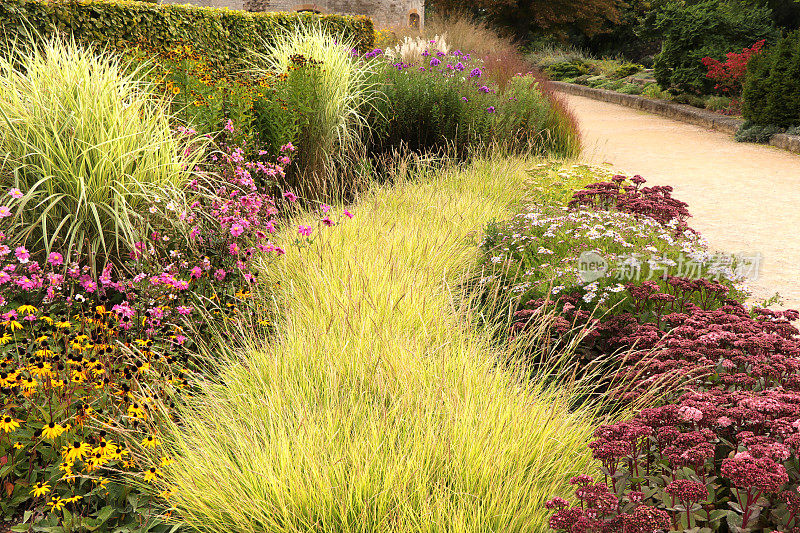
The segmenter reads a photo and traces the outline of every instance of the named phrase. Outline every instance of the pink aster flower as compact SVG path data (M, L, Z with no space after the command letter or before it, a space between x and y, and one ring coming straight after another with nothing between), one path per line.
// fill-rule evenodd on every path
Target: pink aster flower
M11 189L10 189L8 194L13 198L18 199L23 197L23 194L21 190L17 188L13 188Z
M235 237L238 237L243 234L244 230L244 229L242 225L237 223L231 226L230 231L231 235Z
M62 254L61 254L57 252L51 252L48 257L48 262L53 265L58 266L62 265L64 261Z
M290 202L294 202L296 201L298 197L293 193L289 191L283 193L283 197L289 201Z
M312 227L310 226L306 226L300 225L298 228L298 233L302 236L309 237L312 233Z
M29 251L23 246L20 246L15 249L15 256L20 263L24 264L28 262L30 257Z
M344 211L344 215L351 219L355 216L345 208Z
M192 307L186 306L179 306L175 308L177 312L182 315L187 315L191 314L192 310L193 310Z
M202 275L202 270L200 267L196 266L191 269L191 270L190 274L192 278L197 279L201 277Z
M6 206L0 206L0 218L5 218L11 216L12 214L11 210Z
M214 274L215 279L218 281L222 281L226 278L226 273L224 269L217 269Z

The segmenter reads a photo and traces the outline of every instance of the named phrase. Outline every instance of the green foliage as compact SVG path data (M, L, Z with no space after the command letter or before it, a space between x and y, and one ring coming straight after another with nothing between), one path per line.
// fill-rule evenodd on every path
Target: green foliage
M13 214L16 232L29 248L47 253L62 246L70 254L83 251L97 260L118 256L135 242L143 208L151 191L179 185L189 179L189 172L202 150L188 156L187 146L173 134L165 105L150 94L148 86L137 80L136 74L126 74L122 61L108 54L98 55L71 41L52 38L39 47L31 43L24 50L14 49L9 57L0 58L0 152L5 154L1 178L4 185L25 191L25 195Z
M643 89L641 94L650 98L659 99L666 99L667 95L660 87L657 83L650 83L645 85Z
M643 68L642 66L637 64L627 62L622 64L616 69L611 73L611 77L619 79L628 77L640 72Z
M639 95L643 94L643 88L641 85L633 83L626 83L617 91L624 94Z
M386 82L382 90L386 97L380 101L376 116L371 119L373 126L371 149L379 153L387 153L402 145L413 151L438 151L449 147L464 156L473 148L496 143L512 151L550 152L564 156L575 155L581 150L578 133L567 112L557 101L546 94L536 80L529 76L516 76L510 79L502 92L496 85L478 87L482 82L471 83L461 77L430 70L388 68L385 74Z
M735 140L740 142L763 143L768 143L773 134L782 133L784 129L776 125L771 125L755 124L749 121L744 123L740 129L735 133Z
M672 100L676 103L688 105L699 108L706 108L706 102L704 98L700 96L693 94L682 93L673 96Z
M382 90L386 97L379 102L376 116L371 119L373 126L372 149L377 152L388 152L402 144L412 151L438 150L450 144L464 149L475 140L489 132L489 121L478 99L461 100L465 89L457 78L434 75L411 69L400 70L388 68L386 72L387 81Z
M90 43L115 48L144 43L151 47L166 49L189 42L204 56L213 60L219 68L234 69L249 50L258 46L264 40L270 41L306 23L317 21L332 33L346 35L364 52L374 47L374 27L369 18L305 13L256 13L173 4L161 4L131 1L79 0L10 0L0 3L0 18L3 22L1 37L11 42L30 33L47 36L58 30L72 32L79 43Z
M744 87L742 108L744 117L755 124L787 127L800 124L800 30L788 35L776 46L763 52L749 63Z
M711 96L706 100L705 104L705 108L714 111L721 111L725 110L730 109L732 104L732 100L730 97L720 96Z
M546 66L544 70L550 79L557 80L563 80L566 78L572 78L592 73L594 70L588 62L581 60L571 60L571 61L556 63Z
M654 76L662 88L698 94L708 94L714 85L706 76L707 70L701 61L704 56L722 60L727 52L743 49L762 39L771 44L778 39L779 33L772 24L769 8L753 7L745 9L735 1L715 0L705 0L695 4L673 1L666 5L656 16L655 29L663 37L662 48L654 62Z

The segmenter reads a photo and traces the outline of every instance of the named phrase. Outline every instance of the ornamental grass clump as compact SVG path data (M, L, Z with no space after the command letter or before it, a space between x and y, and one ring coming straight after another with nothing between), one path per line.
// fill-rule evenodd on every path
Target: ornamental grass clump
M176 187L189 181L190 173L202 151L171 131L166 105L150 94L146 85L137 80L137 72L126 72L126 65L112 54L89 50L68 39L54 38L42 41L23 42L0 60L0 149L5 155L0 164L0 181L25 192L13 214L14 241L43 254L60 249L69 261L74 253L82 253L101 264L130 250L141 222L140 214L151 191Z
M182 409L179 420L161 437L175 462L164 468L163 485L173 491L174 515L201 532L420 532L547 532L544 492L564 484L585 461L584 444L592 425L591 409L568 409L571 395L561 386L525 383L499 366L490 340L473 328L471 317L463 317L449 289L468 272L476 250L471 232L491 217L508 215L507 205L518 197L529 161L495 159L465 170L395 179L395 186L372 189L352 210L353 219L318 238L301 251L288 251L277 267L264 274L282 285L276 297L287 312L270 341L252 341L248 349L231 354L219 382Z
M367 113L381 97L374 78L380 64L359 59L354 40L331 34L319 25L308 24L274 41L263 41L260 47L251 51L249 71L257 77L262 78L275 74L284 75L285 89L290 106L301 111L297 161L303 181L310 181L312 186L303 185L309 193L324 186L325 171L329 166L331 156L336 152L351 153L361 145L363 137L368 134L369 124L366 119Z

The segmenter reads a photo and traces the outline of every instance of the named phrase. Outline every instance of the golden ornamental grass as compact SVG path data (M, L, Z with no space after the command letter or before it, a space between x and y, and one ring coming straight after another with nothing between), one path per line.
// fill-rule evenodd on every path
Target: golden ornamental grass
M229 354L218 384L212 384L179 413L180 425L169 426L161 437L176 462L164 469L163 486L173 489L174 514L195 530L205 532L547 532L545 500L564 491L568 477L587 470L590 459L585 446L592 432L594 412L584 409L567 410L572 392L566 387L521 381L498 365L500 355L491 347L490 332L479 331L460 310L452 290L469 272L485 222L510 215L509 205L520 198L530 160L496 158L476 162L467 168L423 173L414 179L398 179L393 186L374 187L351 209L356 218L321 232L307 249L292 248L265 276L282 284L278 302L285 310L276 338L266 341L251 340L249 347ZM296 221L307 224L310 214Z

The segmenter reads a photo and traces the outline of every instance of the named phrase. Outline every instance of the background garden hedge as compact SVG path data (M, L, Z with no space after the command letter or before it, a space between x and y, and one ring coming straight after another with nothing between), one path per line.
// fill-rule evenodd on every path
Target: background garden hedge
M104 45L118 48L133 44L145 44L157 48L169 48L178 44L191 43L196 49L222 66L230 67L246 54L247 50L257 44L260 37L269 37L295 28L299 23L317 20L334 32L352 37L362 52L374 48L374 27L370 18L335 15L319 15L311 13L250 12L172 4L158 4L134 1L60 0L9 0L0 2L3 46L32 30L44 36L56 31L72 32L79 42Z

